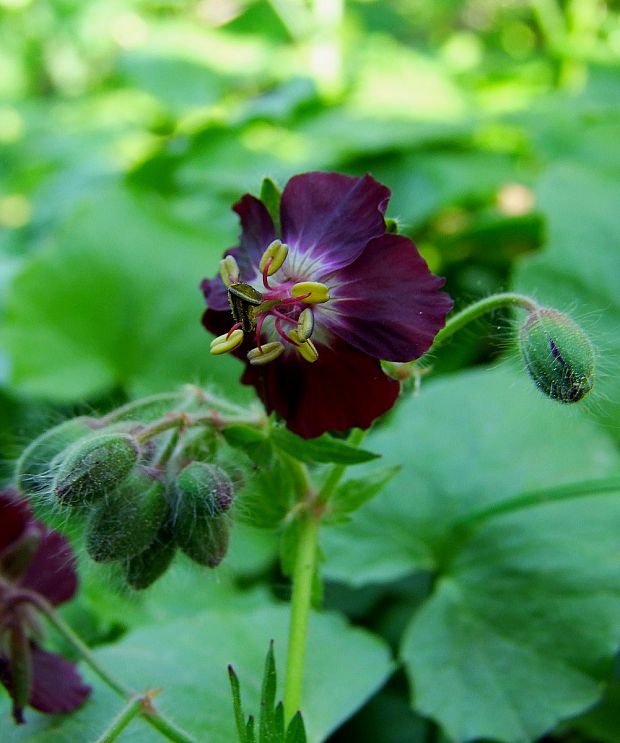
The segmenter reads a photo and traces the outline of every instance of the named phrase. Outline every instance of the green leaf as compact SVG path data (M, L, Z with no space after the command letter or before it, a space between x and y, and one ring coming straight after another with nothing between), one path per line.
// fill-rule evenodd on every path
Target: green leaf
M279 526L296 502L297 486L289 465L283 460L281 455L276 454L267 465L262 466L254 473L248 476L247 482L237 495L237 511L239 518L253 526L270 529Z
M365 477L348 479L338 488L329 502L330 512L323 523L336 523L340 520L346 519L348 515L355 511L368 501L377 495L402 467L396 465L369 471Z
M228 672L233 701L233 709L235 722L240 743L247 743L244 717L241 700L239 680L232 666L228 665Z
M208 610L190 618L153 624L128 633L119 642L96 651L98 659L112 673L136 689L164 687L155 705L196 738L214 743L229 743L237 737L230 690L225 680L227 665L232 664L241 680L246 709L258 710L260 701L261 672L266 646L271 638L275 638L276 663L283 668L289 619L289 607L263 605L246 613L238 610ZM382 685L393 668L389 650L383 641L364 630L351 627L341 616L327 613L311 615L302 704L308 724L308 740L313 743L324 740ZM118 708L118 698L86 669L81 669L95 690L88 703L71 715L50 717L28 710L28 725L2 727L2 743L60 743L91 740L93 730L103 730ZM138 718L128 726L126 736L135 743L153 743L153 729ZM0 699L0 715L9 715L7 699ZM334 665L334 646L339 648L339 663ZM205 589L204 601L210 600Z
M620 201L620 186L617 179L606 176L598 170L587 169L582 166L565 162L554 165L542 176L537 189L537 205L547 220L547 247L541 254L531 256L517 265L515 285L518 290L531 293L541 302L567 312L588 334L598 355L594 390L585 402L593 416L600 420L616 438L620 438L620 430L617 424L620 414L620 271L620 220L617 213L617 205Z
M314 439L304 439L281 427L274 427L271 433L272 439L276 445L294 457L304 462L334 463L351 465L376 459L379 455L358 448L348 443L344 440L333 438L328 433Z
M220 251L231 239L226 233L197 231L173 219L159 203L139 199L119 186L102 191L52 235L46 247L32 255L7 289L4 338L11 361L13 380L21 392L61 402L82 400L121 387L132 396L169 389L190 379L197 382L209 380L233 391L239 398L238 366L233 359L217 359L208 353L209 336L199 324L204 302L197 285L202 277L215 273ZM123 225L111 239L110 224Z
M324 531L322 538L327 576L355 585L392 580L416 571L433 571L433 591L412 616L402 644L402 656L414 690L413 705L420 714L435 719L455 741L483 738L512 742L534 740L556 724L593 704L603 692L603 659L611 660L620 634L620 565L617 560L620 493L606 488L620 473L620 458L614 444L582 410L559 405L540 396L524 374L505 367L475 371L429 383L418 397L404 400L396 407L389 424L368 436L372 449L383 453L386 464L405 463L382 492L352 515L350 522ZM579 485L589 480L601 480L606 487L589 487Z
M305 730L303 719L300 711L298 711L291 720L287 729L286 734L285 743L306 743L307 740Z
M274 713L276 694L276 689L277 679L273 646L273 640L269 645L264 667L260 707L259 743L274 743L275 734L274 731Z
M271 178L265 177L262 182L260 193L260 200L266 207L274 223L276 234L280 235L280 210L281 192Z

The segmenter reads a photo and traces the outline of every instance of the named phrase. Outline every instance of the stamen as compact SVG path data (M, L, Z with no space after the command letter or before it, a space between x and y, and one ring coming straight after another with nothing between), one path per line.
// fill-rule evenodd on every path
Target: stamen
M244 283L236 283L228 287L228 297L229 303L234 320L242 325L241 327L244 332L250 332L255 328L256 322L256 308L260 306L263 299L263 295L251 285Z
M305 360L312 363L318 360L318 352L315 346L311 340L302 341L299 336L296 330L292 330L289 334L289 340L294 344L296 349Z
M308 281L295 284L291 287L291 296L308 304L322 303L330 300L329 289L326 285L319 282L314 282Z
M277 317L274 324L276 330L282 339L286 341L287 344L290 344L292 342L289 336L283 331L281 326L282 324L282 318Z
M314 328L314 314L311 308L307 307L301 312L298 318L296 333L301 342L307 341L312 335Z
M250 350L247 355L248 360L251 365L264 365L276 359L284 352L285 348L283 344L277 340L263 345L262 347L258 347Z
M288 254L288 246L277 239L267 247L262 256L259 263L259 269L263 275L267 274L269 276L273 275L283 264ZM269 258L271 261L268 266Z
M233 284L238 282L239 278L239 267L235 258L231 255L226 255L220 262L220 274L223 282L226 287L229 287Z
M262 327L267 316L268 315L264 314L258 317L257 325L256 330L256 339L257 347L262 353L261 335L262 331Z
M273 256L270 256L267 260L264 267L262 271L262 276L263 286L268 290L272 289L268 281L269 269L273 261Z
M241 327L241 323L235 323L228 332L226 336L227 338L231 338L230 337L234 331Z
M231 351L238 347L243 342L244 334L241 329L236 329L229 335L228 333L219 336L212 340L210 346L210 351L212 355L220 355Z

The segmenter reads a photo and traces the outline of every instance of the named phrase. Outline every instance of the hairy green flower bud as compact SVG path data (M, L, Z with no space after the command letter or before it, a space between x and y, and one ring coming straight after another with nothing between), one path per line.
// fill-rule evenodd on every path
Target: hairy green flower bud
M231 506L233 498L233 486L226 472L215 465L195 461L191 463L182 470L175 480L175 493L176 499L174 517L175 538L182 550L194 561L210 567L216 567L225 556L228 546L230 524L226 512Z
M145 589L158 579L168 568L176 551L176 546L173 533L167 521L160 528L154 540L147 549L126 561L123 566L124 574L128 585L138 590Z
M107 495L95 508L88 520L86 531L86 544L87 550L92 559L99 562L105 562L130 558L146 550L154 540L168 512L168 506L163 483L139 467L116 489Z
M73 506L85 504L101 498L125 480L137 462L140 454L140 449L134 437L126 433L114 432L94 434L84 441L77 441L66 451L60 462L52 484L52 492L61 504Z
M30 443L23 452L16 464L14 476L16 484L22 493L29 495L37 494L44 490L48 484L50 469L52 460L66 448L81 438L91 434L96 425L95 419L86 417L80 417L67 420L46 431Z
M553 309L545 308L531 312L520 332L520 351L528 373L538 388L549 398L566 403L578 402L592 389L594 382L595 360L592 345L583 330L565 315Z

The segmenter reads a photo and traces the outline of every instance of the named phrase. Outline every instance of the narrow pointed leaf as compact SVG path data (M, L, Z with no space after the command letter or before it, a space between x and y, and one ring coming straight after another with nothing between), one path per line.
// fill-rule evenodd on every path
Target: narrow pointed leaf
M259 739L260 743L271 743L274 739L274 710L277 680L272 640L270 643L265 662L263 679L261 697L261 706L259 732Z
M307 740L303 720L301 713L299 710L291 720L288 727L284 743L306 743Z
M228 665L228 673L232 692L234 716L240 743L248 743L247 739L240 693L240 687L239 680L232 666Z

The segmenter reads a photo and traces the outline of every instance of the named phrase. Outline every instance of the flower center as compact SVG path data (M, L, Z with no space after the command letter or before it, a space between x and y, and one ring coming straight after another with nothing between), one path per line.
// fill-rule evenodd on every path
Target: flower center
M217 337L211 343L211 353L217 355L232 351L242 343L246 333L254 332L257 346L248 353L248 359L251 365L263 365L279 357L289 345L294 348L302 358L311 363L318 359L318 352L311 339L315 325L315 318L311 305L327 302L330 298L328 286L319 282L307 281L294 281L287 277L273 286L269 280L283 265L288 253L288 246L276 239L267 247L259 263L264 291L260 291L250 284L239 281L239 268L233 256L229 255L220 262L220 274L228 290L228 300L235 323L227 333ZM275 331L280 340L262 343L261 336L266 318L272 318Z

